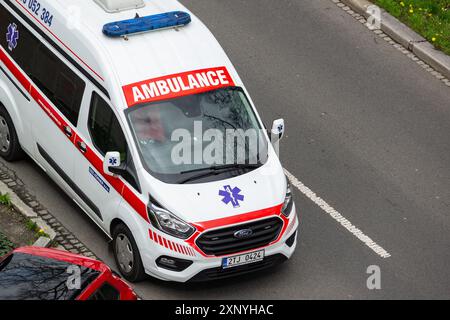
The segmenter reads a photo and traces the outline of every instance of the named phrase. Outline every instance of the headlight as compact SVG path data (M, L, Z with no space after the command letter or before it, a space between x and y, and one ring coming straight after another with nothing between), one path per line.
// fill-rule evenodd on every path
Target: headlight
M148 211L150 220L153 226L161 231L178 238L185 239L189 238L195 231L195 228L180 219L158 204L150 202L148 206Z
M282 208L282 212L284 216L289 217L290 214L292 210L293 204L293 200L292 195L291 186L288 179L286 177L287 185L287 189L285 198L284 203Z

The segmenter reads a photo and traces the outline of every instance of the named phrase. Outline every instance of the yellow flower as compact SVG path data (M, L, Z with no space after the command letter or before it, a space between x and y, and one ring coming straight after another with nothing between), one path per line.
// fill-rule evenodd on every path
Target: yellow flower
M400 4L403 8L405 5L405 4L402 0L402 2L400 2Z
M436 41L436 37L432 37L432 41L435 42Z
M414 13L414 10L412 9L409 10L410 13Z

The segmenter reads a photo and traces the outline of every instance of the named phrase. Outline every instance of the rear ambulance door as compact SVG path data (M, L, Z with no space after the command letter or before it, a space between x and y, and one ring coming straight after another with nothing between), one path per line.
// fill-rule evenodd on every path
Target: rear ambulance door
M5 31L15 26L16 30L20 36L15 43L15 48L9 49L10 43L3 33L0 38L1 52L2 60L0 63L0 90L5 94L11 93L10 98L12 101L0 101L10 108L9 112L19 136L22 147L34 157L33 151L35 150L31 126L33 122L33 109L36 108L36 104L31 98L29 94L29 86L24 74L29 75L31 70L33 55L39 43L29 30L2 5L0 5L0 30ZM23 70L16 70L12 65L11 59ZM7 102L11 102L14 105L7 105Z
M74 171L76 183L83 186L84 190L92 198L91 208L94 213L92 217L109 235L109 227L113 215L117 210L122 198L121 194L125 184L133 187L136 191L140 190L139 183L134 168L133 160L129 151L127 142L119 119L108 102L104 95L93 90L88 104L83 105L82 114L78 128L77 144L85 143L85 151L80 149L75 155L74 159L75 163ZM130 169L130 173L120 177L112 177L108 176L103 173L103 162L105 154L110 151L116 151L120 152L122 162L127 162Z
M39 162L51 173L55 176L58 181L63 182L80 197L85 197L73 180L73 163L76 150L74 145L75 131L86 84L84 80L57 54L41 43L35 51L33 60L33 64L30 77L34 84L31 88L31 94L37 105L33 113L33 133L36 143L36 155Z

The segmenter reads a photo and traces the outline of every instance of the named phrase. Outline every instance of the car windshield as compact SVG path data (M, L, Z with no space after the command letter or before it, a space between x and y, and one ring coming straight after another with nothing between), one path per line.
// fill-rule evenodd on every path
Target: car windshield
M0 263L0 300L73 300L94 280L99 276L99 272L89 268L70 264L66 262L22 253L14 253ZM79 286L69 287L71 276L76 272L80 277Z
M127 112L127 117L142 159L146 168L153 176L167 183L183 183L189 180L200 182L219 180L245 173L258 167L266 160L267 141L250 103L242 89L234 86L211 91L177 98L169 100L150 103L131 108ZM208 174L208 170L214 170L214 174Z

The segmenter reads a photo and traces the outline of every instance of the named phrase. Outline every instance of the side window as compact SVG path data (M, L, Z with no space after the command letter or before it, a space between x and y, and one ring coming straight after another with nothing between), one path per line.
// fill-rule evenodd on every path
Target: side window
M12 57L15 61L25 72L39 88L71 123L76 126L83 96L85 87L85 82L80 78L62 61L45 46L4 7L0 5L0 35L0 44Z
M120 292L113 287L113 286L108 283L104 283L90 298L89 296L89 300L120 300Z
M34 59L34 65L31 72L31 78L36 84L70 122L76 126L78 119L80 109L83 95L85 88L85 82L80 78L54 54L44 45L40 45L35 54Z
M133 160L128 154L128 147L125 136L115 115L110 106L95 92L93 92L89 113L88 128L94 145L103 156L110 151L116 151L121 153L121 162L126 163L126 171L121 175L125 180L139 192L141 192Z
M0 6L0 34L3 34L0 38L0 44L12 57L21 68L29 75L30 75L33 58L33 56L38 46L39 42L30 31L23 26L11 13L10 14L4 6ZM12 38L7 36L11 33L9 32L16 32L16 37Z
M94 145L103 156L110 151L118 151L121 155L121 161L124 162L127 160L127 145L125 137L118 121L115 115L109 105L95 92L93 92L89 115L88 126Z
M57 80L53 73L57 69L58 65L58 60L56 56L50 52L43 46L41 45L36 52L34 59L34 67L32 70L31 78L43 93L49 98L53 96L57 82Z

